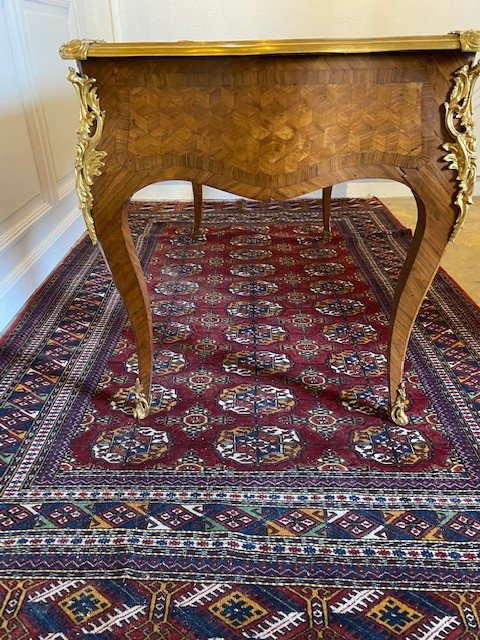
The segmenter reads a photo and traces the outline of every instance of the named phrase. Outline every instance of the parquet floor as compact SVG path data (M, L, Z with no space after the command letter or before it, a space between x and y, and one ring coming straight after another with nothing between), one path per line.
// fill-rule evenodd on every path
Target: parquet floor
M476 197L475 203L471 208L464 227L462 231L453 243L450 243L442 262L442 266L475 301L480 305L480 197ZM416 219L416 206L413 198L400 198L383 198L382 200L402 224L413 229Z

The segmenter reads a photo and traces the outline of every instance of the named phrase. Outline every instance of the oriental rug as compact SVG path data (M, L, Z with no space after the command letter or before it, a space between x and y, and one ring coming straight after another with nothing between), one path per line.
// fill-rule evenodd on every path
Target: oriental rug
M85 241L78 245L45 285L4 340L0 358L0 638L223 640L247 639L435 640L480 638L480 311L445 274L440 273L423 305L411 339L406 368L410 424L400 428L387 420L386 355L388 315L395 282L411 237L377 200L338 200L333 202L333 238L323 241L320 202L311 199L283 203L224 202L206 203L200 237L191 237L192 205L132 203L130 218L151 295L155 338L153 409L145 421L135 422L130 401L138 366L125 311L97 248Z

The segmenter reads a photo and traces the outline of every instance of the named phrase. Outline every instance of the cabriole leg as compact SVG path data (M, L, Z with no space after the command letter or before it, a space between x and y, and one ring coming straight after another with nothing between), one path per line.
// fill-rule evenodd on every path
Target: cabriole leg
M452 230L456 215L452 202L452 194L448 195L446 191L427 174L424 178L426 186L436 190L439 197L423 198L416 196L418 211L417 223L413 239L397 283L393 301L390 325L390 333L388 349L388 371L390 398L390 414L392 421L401 426L408 424L407 408L408 402L403 378L405 357L411 332L419 310L438 268Z
M111 271L112 277L119 291L127 310L132 328L134 333L138 357L139 376L134 387L135 401L134 416L140 420L148 416L151 399L152 358L153 350L153 338L151 314L149 298L143 273L132 239L128 223L127 213L123 206L111 200L103 199L95 203L93 212L98 239L101 244L107 262ZM95 211L103 208L101 216L95 216Z

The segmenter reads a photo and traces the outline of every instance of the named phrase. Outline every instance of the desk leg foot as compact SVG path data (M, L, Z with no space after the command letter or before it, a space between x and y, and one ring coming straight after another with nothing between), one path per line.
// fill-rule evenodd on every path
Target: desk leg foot
M137 378L134 388L135 404L133 411L133 414L136 419L141 420L145 418L149 415L150 408L151 398L147 398L144 391L139 379Z
M395 401L392 405L390 413L390 417L394 423L400 426L405 426L409 423L409 419L405 412L408 402L406 396L405 385L403 381L399 386L397 390L397 396Z

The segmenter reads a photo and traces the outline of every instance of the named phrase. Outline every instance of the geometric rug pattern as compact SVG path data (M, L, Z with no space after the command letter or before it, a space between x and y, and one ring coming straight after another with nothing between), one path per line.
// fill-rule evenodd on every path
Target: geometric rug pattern
M132 639L222 639L226 640L265 639L308 640L312 638L330 638L334 640L384 639L471 639L479 637L480 593L462 591L416 592L398 592L381 589L361 589L245 584L237 584L225 581L204 583L125 579L13 580L0 580L0 597L3 603L1 638L29 639L34 638L63 640L76 638L95 639L125 638Z
M191 238L192 205L175 203L131 203L130 220L151 297L154 328L153 407L147 419L137 422L132 415L132 390L137 374L136 354L125 310L98 249L86 241L77 246L44 286L3 341L0 360L0 638L306 638L439 639L480 637L480 311L446 275L440 271L421 309L410 343L405 372L410 423L402 428L387 418L386 353L389 307L410 238L378 200L335 200L332 208L333 238L323 241L320 202L302 199L283 203L205 202L202 234Z

